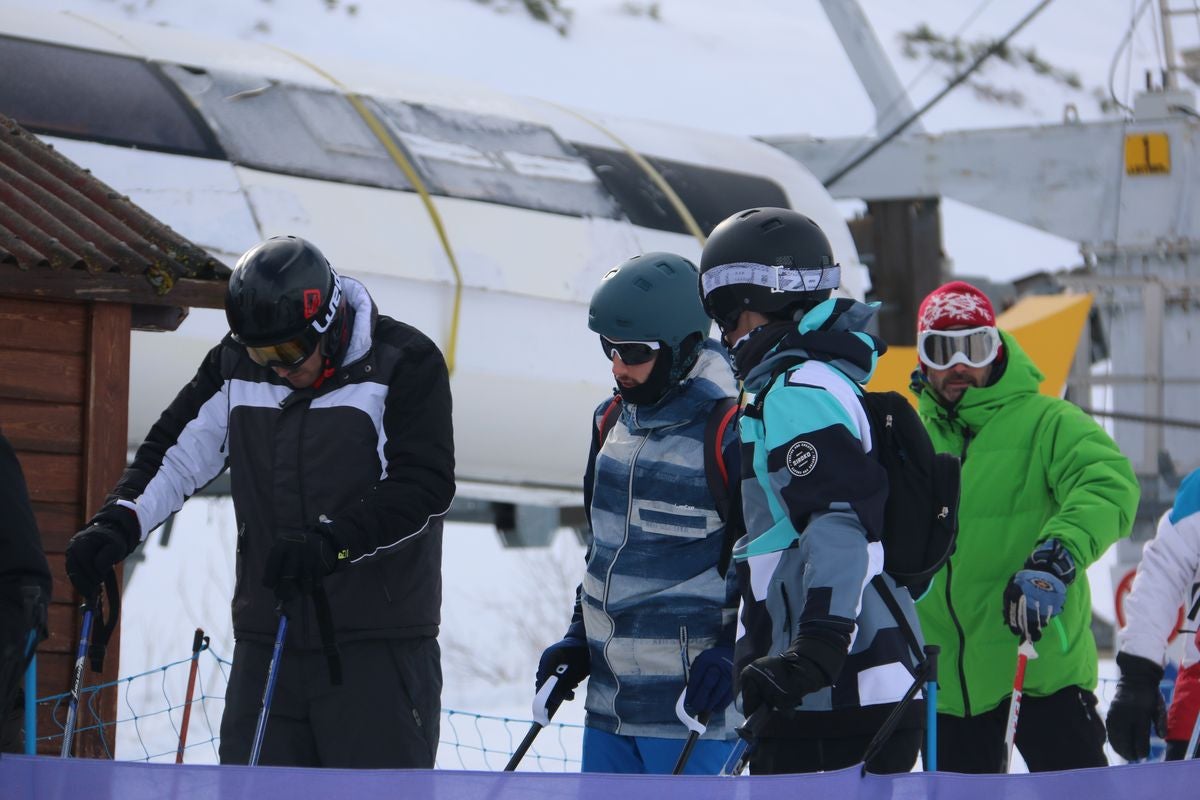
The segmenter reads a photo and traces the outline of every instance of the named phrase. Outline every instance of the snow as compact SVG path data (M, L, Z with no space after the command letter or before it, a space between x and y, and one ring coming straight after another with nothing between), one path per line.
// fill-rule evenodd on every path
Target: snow
M584 551L572 531L563 529L547 549L506 549L492 526L449 522L444 531L443 574L444 597L441 636L444 677L443 708L483 715L530 720L534 673L541 650L562 636L570 620L575 588L583 573ZM187 669L185 664L163 671L158 668L188 658L195 628L204 628L214 654L228 660L234 651L230 605L234 581L235 522L230 498L192 498L176 516L168 547L161 546L162 528L152 533L142 547L143 560L133 570L123 597L120 676L150 675L120 687L119 718L139 717L137 725L119 725L117 758L173 761L180 709L162 715L166 705L179 706L186 692ZM200 683L216 701L209 704L207 720L196 710L189 726L187 763L217 763L214 747L201 744L216 733L225 681L214 658L201 657ZM473 737L480 726L489 746L512 748L498 723L470 721L451 730L443 719L443 741ZM564 704L554 722L583 724L583 705L581 692L575 702ZM440 764L459 766L454 748L443 745ZM508 732L520 737L524 726L511 724ZM577 732L571 757L579 759ZM483 769L487 764L471 761L467 765ZM572 731L563 733L570 748ZM490 769L501 767L493 755Z

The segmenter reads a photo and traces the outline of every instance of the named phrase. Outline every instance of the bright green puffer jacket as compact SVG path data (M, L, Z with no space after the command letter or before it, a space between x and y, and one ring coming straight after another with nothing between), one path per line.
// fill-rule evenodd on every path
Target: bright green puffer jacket
M1029 696L1046 696L1073 684L1093 691L1097 681L1097 652L1090 626L1092 608L1086 570L1117 539L1130 533L1139 499L1139 486L1128 460L1099 425L1071 403L1037 393L1043 376L1011 336L1001 331L1008 367L993 386L968 389L953 410L940 405L927 383L919 392L919 412L937 451L958 455L963 461L957 550L916 606L927 644L940 644L938 712L966 717L992 710L1011 695L1019 641L1003 620L1003 594L1007 583L1041 541L1058 538L1074 558L1077 570L1063 609L1036 645L1038 659L1028 661L1024 689Z

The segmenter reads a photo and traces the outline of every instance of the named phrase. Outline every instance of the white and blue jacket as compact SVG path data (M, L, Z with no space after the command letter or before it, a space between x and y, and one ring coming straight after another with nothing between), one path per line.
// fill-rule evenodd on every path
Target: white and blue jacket
M621 735L685 739L688 732L675 715L675 703L686 685L688 668L697 654L718 644L733 646L737 601L734 570L722 576L717 569L725 531L707 482L704 451L706 427L713 405L737 393L731 370L715 342L707 341L689 375L654 406L624 404L619 419L595 455L594 480L589 470L591 543L570 636L587 637L591 668L586 701L586 726ZM733 738L732 727L741 719L731 707L712 716L704 739ZM722 444L736 457L736 429L730 424ZM611 401L604 401L595 411L596 424Z
M863 331L875 308L847 299L830 299L811 309L795 327L782 334L778 325L754 335L776 336L780 340L747 372L745 390L757 394L739 420L742 445L742 501L747 533L733 549L743 593L735 663L737 672L755 658L782 653L798 637L820 638L846 650L847 657L832 686L807 695L794 716L772 716L761 735L804 738L871 735L911 685L916 664L901 629L870 581L881 574L914 632L920 632L911 596L883 572L884 554L880 537L888 488L886 472L876 457L872 430L862 399L863 385L870 379L883 344ZM901 726L918 726L923 712L920 702L913 704Z

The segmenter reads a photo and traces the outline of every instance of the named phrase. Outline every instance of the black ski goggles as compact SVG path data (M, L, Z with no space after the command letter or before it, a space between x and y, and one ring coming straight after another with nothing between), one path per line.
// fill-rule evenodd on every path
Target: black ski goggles
M313 354L320 342L320 334L310 327L297 337L277 344L262 346L246 346L247 353L254 362L265 367L291 369L296 368Z
M600 340L606 358L611 361L612 357L620 357L623 363L628 366L634 366L644 364L653 360L661 346L658 341L615 341L601 335Z
M926 366L941 370L948 369L957 363L976 368L983 367L991 363L996 357L1001 343L997 328L988 326L968 329L939 331L929 330L922 332L918 337L917 345L919 359Z

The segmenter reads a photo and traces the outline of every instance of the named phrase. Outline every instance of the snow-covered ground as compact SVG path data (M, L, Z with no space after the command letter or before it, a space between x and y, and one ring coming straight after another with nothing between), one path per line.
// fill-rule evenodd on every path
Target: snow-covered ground
M452 523L445 526L443 565L444 600L441 642L445 683L443 708L489 716L529 720L535 670L540 650L563 635L569 622L576 584L582 578L584 552L572 531L563 529L550 548L505 549L492 526ZM134 569L122 601L121 677L149 674L120 687L119 719L117 758L172 761L187 677L186 664L163 671L161 667L188 658L195 628L204 629L213 653L227 659L233 654L233 639L229 605L233 591L234 518L230 499L198 498L188 502L176 518L168 547L161 546L162 528L152 534L141 550L145 558ZM489 747L513 749L501 724L457 717L454 731L443 722L443 741L470 744L480 726ZM210 703L208 720L200 710L194 711L187 740L196 745L216 734L221 704ZM215 659L205 656L200 659L200 693L223 696L225 680ZM582 699L562 706L554 721L582 724ZM188 763L216 763L216 754L211 746L191 746L187 756ZM453 747L442 747L443 765L459 766ZM523 735L524 727L510 724L508 734ZM578 745L578 736L566 733L568 747ZM468 766L485 767L467 752ZM175 708L170 717L162 711L169 705Z

